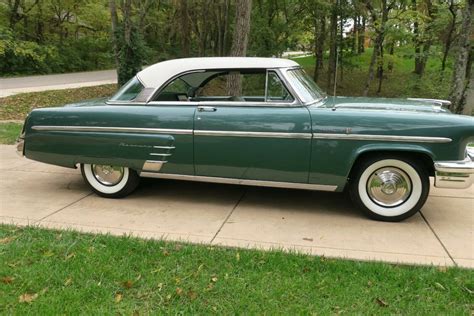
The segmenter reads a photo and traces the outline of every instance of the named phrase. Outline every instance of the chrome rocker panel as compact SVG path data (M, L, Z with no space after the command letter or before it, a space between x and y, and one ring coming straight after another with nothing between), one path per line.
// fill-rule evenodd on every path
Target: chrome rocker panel
M474 182L474 150L467 149L467 156L464 160L460 161L439 161L434 163L435 171L435 187L444 188L460 189L464 189L470 187Z
M333 185L323 185L313 184L297 183L285 182L269 181L255 180L243 179L227 178L217 177L197 176L189 175L171 174L148 172L141 172L140 177L156 178L202 182L244 185L266 187L286 188L299 189L322 191L328 191L333 192L337 190L337 186Z

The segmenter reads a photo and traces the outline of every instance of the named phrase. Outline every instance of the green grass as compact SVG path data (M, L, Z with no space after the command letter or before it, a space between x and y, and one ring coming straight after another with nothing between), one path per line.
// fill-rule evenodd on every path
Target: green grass
M155 313L178 314L185 313L212 314L310 314L348 313L367 314L470 314L473 307L472 294L474 290L473 271L456 268L409 266L330 259L276 251L268 252L149 240L46 230L31 227L23 228L0 224L0 314L142 314Z
M72 89L54 90L40 92L24 93L2 98L0 98L0 120L23 120L30 111L35 108L61 106L66 104L88 99L112 96L118 87L114 84L109 85L105 85Z
M22 126L22 124L10 122L0 122L0 144L14 144L16 140L21 132Z

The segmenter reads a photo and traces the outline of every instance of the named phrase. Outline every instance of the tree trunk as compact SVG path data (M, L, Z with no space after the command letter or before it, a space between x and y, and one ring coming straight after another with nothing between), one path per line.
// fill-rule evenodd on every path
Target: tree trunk
M452 103L450 109L456 113L462 113L465 105L467 88L470 80L470 64L469 60L471 56L472 52L470 52L470 38L472 22L472 12L474 8L474 0L468 0L463 11L463 17L459 39L459 47L454 69L452 88L450 95L450 99Z
M190 56L190 27L188 9L188 0L180 0L179 6L180 12L180 16L181 24L180 22L181 32L181 41L182 49L181 56L186 57Z
M113 47L115 62L117 70L117 74L118 74L119 68L119 52L117 40L117 35L118 19L116 5L115 0L109 0L109 8L111 16L112 37Z
M359 31L358 48L358 53L361 54L365 51L365 33L366 23L366 19L363 15L362 19L362 23L363 24L359 25L358 33Z
M449 10L451 14L451 23L449 24L449 28L448 33L444 47L443 53L442 64L441 70L444 71L445 70L447 58L452 44L453 38L453 33L455 29L456 25L456 12L454 6L454 0L450 0L450 3Z
M246 56L250 29L250 20L251 14L252 0L236 0L236 19L234 32L233 37L233 41L230 54L232 56ZM231 96L240 96L241 94L242 87L240 74L229 74L227 84L228 94Z
M316 45L315 50L316 61L315 66L314 77L314 81L317 82L319 78L320 73L323 68L324 60L323 62L324 56L324 48L326 37L326 19L324 16L319 19L319 32L315 28L315 34L318 33L317 37L315 45Z
M335 77L336 73L336 62L337 44L336 39L337 41L337 31L338 27L337 14L337 10L333 6L330 21L331 25L329 43L329 57L328 61L327 82L327 91L331 91Z
M250 20L251 14L252 0L236 0L236 19L234 32L233 37L233 41L230 56L245 56L247 51L249 33L250 31Z

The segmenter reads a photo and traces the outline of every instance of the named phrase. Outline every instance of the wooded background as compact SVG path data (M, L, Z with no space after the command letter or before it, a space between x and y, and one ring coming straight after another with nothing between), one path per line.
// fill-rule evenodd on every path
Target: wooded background
M465 112L466 98L472 66L473 48L472 15L474 0L252 0L97 0L0 0L0 71L2 76L67 72L102 69L118 67L119 81L123 84L143 66L167 59L194 56L281 56L287 51L309 51L314 55L296 59L328 93L332 93L336 77L338 93L350 95L410 96L448 98L453 101L452 111Z

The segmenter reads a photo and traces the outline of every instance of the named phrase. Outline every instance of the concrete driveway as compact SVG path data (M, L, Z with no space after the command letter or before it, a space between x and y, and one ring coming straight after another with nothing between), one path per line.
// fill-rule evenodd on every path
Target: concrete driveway
M104 199L92 194L83 182L79 171L46 165L18 157L13 146L2 145L0 149L0 222L21 225L37 225L50 228L75 229L84 231L117 234L128 234L148 238L160 238L218 245L293 250L323 256L406 263L474 267L473 231L474 217L474 187L467 190L442 190L433 188L430 196L422 212L401 223L384 223L366 219L355 209L343 194L228 185L145 179L137 192L127 198L119 200Z

